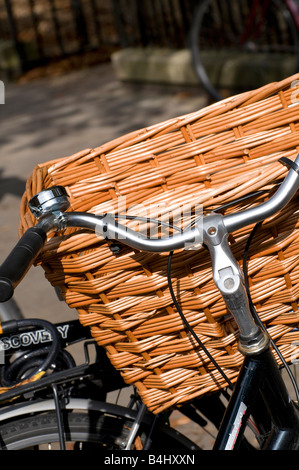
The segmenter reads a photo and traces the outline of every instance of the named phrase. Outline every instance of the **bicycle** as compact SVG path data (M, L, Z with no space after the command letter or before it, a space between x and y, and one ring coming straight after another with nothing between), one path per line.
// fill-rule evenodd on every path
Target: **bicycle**
M252 0L232 1L204 0L199 2L196 8L190 30L190 46L194 70L205 90L213 100L220 100L226 95L247 89L254 88L283 78L298 71L299 59L299 15L298 2L293 0Z
M137 393L128 393L128 406L120 406L107 400L107 394L127 388L120 375L111 365L104 352L92 339L88 328L82 326L78 320L54 324L44 320L30 319L23 319L18 308L14 306L6 308L4 303L3 310L7 310L5 320L1 322L2 327L1 346L6 356L0 367L1 383L0 406L0 450L85 450L94 448L98 450L125 449L127 445L138 449L147 439L153 450L159 449L161 441L165 450L191 451L197 448L190 440L162 422L155 424L155 436L150 431L157 419L142 406ZM77 365L70 348L79 344L86 362ZM18 320L12 318L16 310ZM134 433L130 433L135 424L136 429Z
M287 175L275 193L266 202L244 210L223 215L218 212L202 215L182 231L175 228L175 233L167 238L151 238L141 232L137 232L121 224L119 219L111 214L96 215L82 212L69 212L69 199L64 187L58 186L44 190L32 198L29 206L38 223L27 230L2 265L0 271L0 300L7 301L42 249L49 232L60 232L73 227L87 229L117 243L125 244L136 249L154 253L169 252L168 281L173 301L187 329L206 354L211 355L195 333L183 314L171 283L171 263L174 250L192 246L203 242L208 249L212 260L214 281L239 328L239 346L244 356L244 362L236 384L231 393L225 393L229 401L222 420L223 402L221 408L218 394L212 396L210 403L208 397L181 408L187 415L204 425L202 418L195 411L200 408L214 416L214 421L219 429L214 450L252 448L244 432L248 424L253 428L260 448L272 450L283 449L297 449L299 445L299 417L297 403L291 400L279 369L270 350L270 338L257 317L250 299L250 295L239 266L232 253L227 240L228 233L254 223L259 224L266 218L272 216L287 205L299 187L299 155L295 162L283 158L282 163L290 167ZM111 441L107 440L107 431L100 428L86 442L101 443L106 448L132 449L132 444L138 442L143 450L155 449L155 442L159 449L167 450L167 432L170 437L170 447L178 452L181 447L196 451L197 447L182 437L176 438L166 426L159 428L159 422L163 417L156 415L149 420L144 404L133 414L130 408L120 409L103 402L102 407L109 411L120 425L122 431L127 430L126 438L116 430L115 424L109 428ZM73 381L85 374L72 366L54 375L32 381L46 369L43 359L29 374L29 383L14 387L2 394L2 401L22 396L28 397L28 392L42 395L41 405L45 403L46 385L64 383L69 372L69 379ZM19 421L19 415L32 411L32 404L21 400L20 404L10 405L0 413L13 418L13 428ZM15 329L24 326L22 321L2 322L2 334L14 333ZM233 385L212 356L211 358L215 366L226 382L229 390ZM34 445L44 440L40 437L43 430L39 427L37 435L29 444ZM47 352L47 364L55 363L55 356ZM64 444L63 427L59 425L62 445ZM53 422L46 439L54 435ZM129 432L123 418L131 420ZM12 436L11 445L17 445L17 436ZM71 392L69 408L73 407L73 392ZM29 443L21 437L20 446ZM38 415L28 420L40 420ZM59 413L64 407L56 405ZM284 364L290 375L289 367ZM82 437L79 432L80 446ZM99 372L99 379L104 379ZM298 397L298 390L293 382Z

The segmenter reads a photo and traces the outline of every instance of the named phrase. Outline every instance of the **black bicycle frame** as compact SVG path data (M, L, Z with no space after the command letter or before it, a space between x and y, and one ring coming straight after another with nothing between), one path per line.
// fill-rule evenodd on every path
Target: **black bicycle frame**
M299 448L299 418L298 409L290 397L278 366L270 350L270 348L256 355L246 356L227 408L213 450L234 450L238 449L242 441L244 430L249 417L259 420L259 424L265 428L266 436L262 445L263 450L293 450ZM266 416L270 423L266 422Z

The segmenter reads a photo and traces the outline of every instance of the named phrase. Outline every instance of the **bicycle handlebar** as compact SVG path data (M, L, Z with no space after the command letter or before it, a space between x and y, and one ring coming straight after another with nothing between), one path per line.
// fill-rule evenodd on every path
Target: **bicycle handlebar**
M200 222L189 229L167 238L149 238L144 235L118 223L112 215L97 216L89 213L71 212L60 212L57 217L57 207L55 206L56 215L49 212L41 218L36 226L27 230L0 268L0 302L7 301L12 296L14 289L24 276L42 249L47 237L47 233L51 230L59 230L69 227L78 227L89 229L110 240L118 240L131 247L139 250L159 253L172 251L192 245L197 245L202 242L202 222L210 217L208 215L202 217ZM274 195L265 202L255 207L237 213L221 216L224 227L228 233L249 225L263 220L277 213L289 202L296 192L299 186L299 153L294 163L290 161L291 167L281 185Z
M296 162L289 162L291 166L289 171L279 188L274 195L265 202L255 207L236 213L227 215L223 218L224 224L228 232L229 233L241 228L252 224L253 223L257 223L270 217L280 211L292 198L296 192L299 186L299 153L295 161ZM282 164L288 160L281 160Z
M91 214L78 212L76 213L64 213L66 226L87 228L94 230L110 240L119 240L131 247L142 251L157 252L166 252L185 247L187 245L194 245L202 242L202 229L199 224L190 229L174 235L168 238L152 239L147 237L143 234L130 229L116 222L115 218L110 214L100 217ZM237 213L222 216L224 226L228 233L252 224L257 223L279 212L292 198L296 192L299 186L299 153L295 161L289 163L293 164L279 188L274 195L265 202L259 205Z
M28 229L24 234L1 266L0 269L0 302L8 301L12 296L15 288L19 283L27 272L40 252L43 247L47 237L47 233L37 226Z
M179 233L167 238L149 238L143 234L118 223L112 215L108 214L100 218L96 215L78 212L74 213L70 212L65 214L65 222L68 227L77 227L88 228L95 231L99 235L109 240L118 240L131 247L138 250L159 253L171 251L182 248L188 244L195 244L201 241L201 233L197 226L187 231Z

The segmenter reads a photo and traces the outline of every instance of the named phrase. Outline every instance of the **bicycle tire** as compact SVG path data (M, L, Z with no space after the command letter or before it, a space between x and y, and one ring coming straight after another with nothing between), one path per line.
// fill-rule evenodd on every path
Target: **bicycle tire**
M123 450L133 421L120 415L116 411L114 416L110 414L105 414L92 409L85 413L80 411L70 411L63 413L63 419L65 438L65 450L84 450L88 449L105 450ZM0 425L0 442L3 450L55 450L60 448L56 412L50 411L16 420ZM185 451L199 449L178 432L164 428L155 430L151 450L170 451ZM142 422L136 439L132 449L141 450L149 432L150 427Z
M298 30L291 13L281 0L275 0L256 2L249 0L204 0L196 7L190 31L190 43L193 67L198 78L207 93L216 101L224 98L225 96L256 88L271 82L280 80L295 73L298 69L299 45ZM261 9L267 3L267 13ZM257 9L253 14L253 3Z

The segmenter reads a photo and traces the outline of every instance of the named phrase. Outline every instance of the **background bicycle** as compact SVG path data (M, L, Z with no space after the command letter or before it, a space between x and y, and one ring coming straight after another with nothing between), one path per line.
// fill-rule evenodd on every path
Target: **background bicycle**
M233 93L260 86L283 78L296 72L299 64L299 38L298 34L299 20L299 4L297 0L243 0L239 1L229 0L220 1L216 0L204 0L199 2L194 17L191 28L191 45L192 57L195 71L201 83L212 98L218 100L226 94Z

